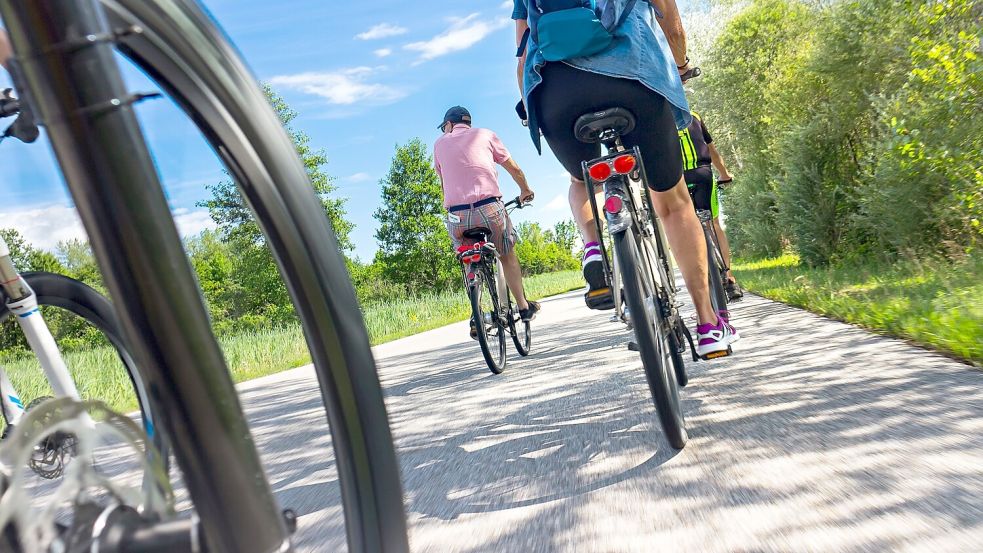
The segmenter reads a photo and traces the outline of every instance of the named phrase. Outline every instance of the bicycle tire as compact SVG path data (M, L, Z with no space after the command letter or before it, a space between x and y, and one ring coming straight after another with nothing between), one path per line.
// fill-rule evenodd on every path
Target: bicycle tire
M157 431L158 427L149 394L135 363L126 348L112 305L109 300L84 283L60 274L45 272L25 272L20 275L34 292L39 306L57 307L73 314L86 321L101 332L114 348L126 370L137 397L143 422L143 427L166 469L168 457L168 449L166 439L163 433ZM0 302L0 322L6 320L11 314L5 303Z
M685 349L685 340L682 329L683 323L677 312L673 311L672 319L667 322L669 329L667 333L667 345L679 387L685 387L688 383L688 376L685 366L685 361L682 354ZM661 305L670 304L676 292L672 285L673 281L667 272L668 266L665 254L660 242L661 236L641 238L642 244L648 256L648 266L657 267L659 278L664 283L665 287L659 299ZM652 245L653 240L656 245Z
M469 298L471 303L473 320L477 329L478 340L483 357L490 371L494 374L501 374L507 366L507 341L505 328L497 308L496 287L490 271L484 269L476 272L476 280L469 287ZM497 357L492 350L493 345L488 332L489 323L485 322L485 313L482 307L482 296L487 293L492 306L490 317L492 321L490 325L497 329Z
M668 334L667 342L676 376L676 380L679 387L686 387L689 381L687 372L685 368L685 361L682 354L685 349L681 342L677 332L673 331ZM681 321L677 321L676 324L681 324Z
M688 438L679 397L675 371L668 368L671 358L666 337L663 333L665 326L661 320L662 316L658 309L654 310L656 320L653 321L645 304L643 279L639 262L641 253L634 230L630 228L612 236L621 267L622 280L625 291L625 299L631 313L636 340L646 377L659 420L668 441L676 449L683 449Z
M343 506L349 551L396 553L409 551L399 469L380 383L361 312L336 239L293 144L257 82L225 35L195 0L100 0L112 28L140 30L119 36L115 47L145 72L194 122L232 175L272 249L305 333L331 430ZM233 461L171 445L197 474L185 480L209 538L225 546L248 544L250 552L266 545L242 537L248 534L273 539L282 534L283 522L274 516L261 522L241 508L245 518L237 519L226 512L244 490L227 490L212 485L210 475L221 476L221 466ZM255 478L257 494L248 503L265 511L274 503L267 495L268 483ZM140 304L161 300L157 295L140 300L121 295L121 307L134 314ZM243 520L267 529L262 532L243 532ZM202 513L196 493L202 498L209 512Z
M708 281L710 292L710 297L713 308L715 312L726 311L728 303L726 291L723 286L723 282L721 276L722 268L718 261L718 253L713 239L709 232L711 231L704 229L707 246L708 274Z
M506 287L509 299L508 312L509 331L516 349L520 356L526 357L530 354L532 342L532 334L531 323L528 321L522 321L516 318L517 314L517 309L511 297L511 291ZM517 322L521 324L522 332L522 337L520 340Z

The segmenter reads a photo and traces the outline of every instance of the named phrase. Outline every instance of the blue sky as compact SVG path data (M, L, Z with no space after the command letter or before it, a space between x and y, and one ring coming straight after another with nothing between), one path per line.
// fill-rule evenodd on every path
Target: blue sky
M512 111L518 96L515 80L514 37L510 0L421 1L379 0L371 3L304 0L284 0L274 3L256 0L204 0L205 4L235 43L260 80L271 83L300 115L293 126L310 134L314 146L325 149L329 158L328 173L334 177L338 196L347 198L348 218L357 225L353 234L358 257L369 261L376 251L374 210L380 205L380 179L385 175L395 146L417 136L430 144L439 136L436 127L447 107L460 103L471 109L475 124L497 131L527 175L538 197L535 207L517 213L516 220L537 220L548 225L570 216L566 203L567 176L548 150L540 157ZM0 145L0 227L15 227L37 246L51 248L60 240L84 236L43 135L41 140L30 146L9 139ZM169 101L155 100L140 105L138 111L182 234L191 235L211 225L206 213L194 204L208 196L204 185L222 180L221 166L192 125ZM124 68L131 90L150 91L155 87L131 67ZM506 197L518 191L505 173L500 183ZM0 86L10 86L6 75L0 75Z

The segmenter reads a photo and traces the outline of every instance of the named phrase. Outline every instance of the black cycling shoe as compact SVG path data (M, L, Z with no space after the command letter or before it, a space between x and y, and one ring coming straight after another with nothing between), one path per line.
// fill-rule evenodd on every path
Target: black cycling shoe
M584 264L583 269L583 274L588 286L588 290L584 295L586 304L590 309L599 310L609 310L614 308L613 292L607 282L603 264L601 260L595 260Z
M541 309L540 303L533 301L527 301L528 305L527 309L520 309L519 312L520 317L523 322L528 322L533 320Z
M725 286L725 290L727 294L730 301L738 301L742 299L744 295L743 290L737 282L729 279Z

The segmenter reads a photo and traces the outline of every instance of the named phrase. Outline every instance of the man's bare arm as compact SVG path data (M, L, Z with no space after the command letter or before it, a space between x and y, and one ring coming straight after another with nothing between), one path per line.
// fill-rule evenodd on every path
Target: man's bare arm
M729 172L714 143L708 144L710 152L711 159L713 166L717 169L720 180L724 181L728 181L732 179L732 176Z
M648 0L664 17L656 19L667 39L674 58L676 65L681 67L680 72L686 71L687 57L687 45L685 32L675 0Z
M532 201L534 194L530 188L524 173L515 161L511 158L510 158L501 164L503 168L507 171L520 188L520 198L522 202Z
M12 50L6 32L2 29L0 29L0 65L9 71L9 67L7 61L12 55Z

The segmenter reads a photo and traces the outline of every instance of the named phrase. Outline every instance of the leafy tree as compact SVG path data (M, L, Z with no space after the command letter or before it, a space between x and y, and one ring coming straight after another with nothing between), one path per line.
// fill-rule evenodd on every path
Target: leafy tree
M452 254L451 242L443 220L442 194L439 178L432 166L432 159L422 141L417 138L396 147L388 175L381 180L383 205L373 215L381 224L376 233L379 249L376 260L388 277L405 286L411 292L427 291L445 288L457 282L459 270Z
M88 242L77 239L59 242L55 249L55 255L62 264L66 272L74 278L84 282L104 294L106 293L99 269Z
M64 268L55 256L49 252L36 248L28 243L16 229L0 229L0 234L7 243L10 250L11 258L16 268L21 272L32 271L46 271L60 273L65 273Z
M336 190L331 178L323 171L328 162L325 150L314 150L310 144L310 137L305 133L292 128L291 123L298 115L271 87L264 85L264 91L291 138L310 178L314 191L319 197L337 237L339 245L343 252L351 251L353 245L349 236L354 226L345 219L344 199L333 198L329 195ZM263 243L262 234L250 211L244 202L234 182L230 179L207 187L212 194L211 198L199 203L199 207L207 207L211 217L222 231L226 238L240 238L248 242Z
M221 321L224 328L258 327L271 324L282 324L295 319L293 307L272 255L258 226L233 181L227 180L208 187L212 197L198 204L208 209L211 217L219 227L218 235L205 234L192 244L192 257L202 287L212 309L213 318ZM350 235L353 225L345 219L344 200L329 196L336 189L324 170L327 160L324 151L311 148L309 136L290 127L297 114L271 88L265 87L265 92L292 139L305 166L314 189L334 230L343 253L353 249Z
M572 250L573 239L569 234L569 224L563 223L558 224L554 229L543 230L538 223L522 222L516 229L519 239L516 245L516 253L524 274L531 275L578 268L579 263L573 255ZM562 239L557 231L564 232Z
M789 245L810 265L859 261L875 256L891 259L902 253L960 255L978 246L983 238L983 78L983 53L980 48L983 31L983 8L978 0L894 0L840 1L752 0L744 11L730 21L713 46L705 64L707 77L696 83L696 109L702 111L726 152L733 152L739 183L728 192L726 202L734 246L739 255L773 254Z
M572 220L567 220L556 223L553 228L556 243L565 251L573 252L580 238L579 232L577 228L576 223Z

